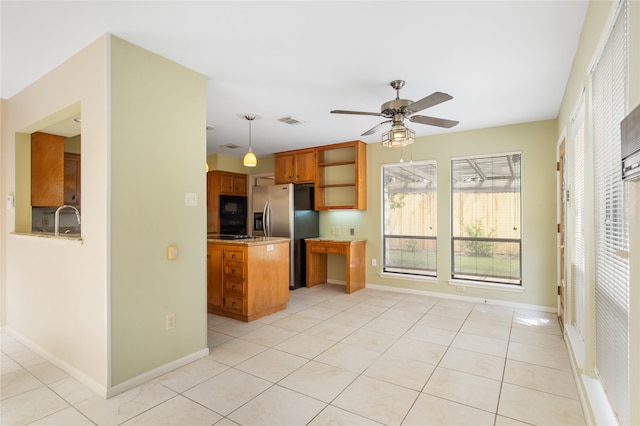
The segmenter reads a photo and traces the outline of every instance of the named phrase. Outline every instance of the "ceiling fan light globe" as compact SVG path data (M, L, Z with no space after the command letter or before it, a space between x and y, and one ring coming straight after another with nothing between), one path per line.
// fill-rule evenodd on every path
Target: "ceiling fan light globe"
M382 135L382 142L383 146L391 148L404 147L415 142L415 132L412 130L407 128L402 125L394 125L390 130Z
M247 167L253 167L257 166L257 159L255 155L252 151L248 151L245 155L243 159L243 165Z

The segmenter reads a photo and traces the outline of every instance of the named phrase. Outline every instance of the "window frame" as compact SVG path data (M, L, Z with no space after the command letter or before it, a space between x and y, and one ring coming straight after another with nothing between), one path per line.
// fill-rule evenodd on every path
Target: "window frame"
M437 174L438 163L436 159L424 159L426 160L412 161L408 163L403 162L382 164L381 167L381 230L382 239L381 274L419 280L423 279L430 280L437 279L438 271L437 259L438 255L437 250L438 241L437 228L437 201L438 197ZM431 191L433 195L436 207L431 209L431 214L435 216L436 225L432 228L435 234L434 236L400 234L398 235L387 233L386 224L387 201L385 179L385 171L394 167L413 167L429 164L433 166L434 171L432 175L435 179L435 190ZM387 241L389 238L410 239L432 241L434 254L433 269L427 268L425 269L388 265L387 258Z
M523 291L522 268L522 242L524 233L522 228L523 220L522 207L523 203L522 194L522 176L523 172L522 161L523 154L522 151L508 151L486 154L459 156L450 158L450 181L451 183L449 193L450 198L449 209L450 231L450 250L449 283L454 285L463 286L468 285L496 289L498 288L510 291ZM454 162L462 160L482 159L518 155L520 158L518 191L519 195L519 205L517 210L519 214L517 225L519 229L519 238L496 238L486 237L478 238L459 236L454 236L454 186L453 182L454 178ZM462 241L476 241L480 240L491 243L518 243L518 277L482 274L482 275L470 273L455 272L456 248L455 240Z

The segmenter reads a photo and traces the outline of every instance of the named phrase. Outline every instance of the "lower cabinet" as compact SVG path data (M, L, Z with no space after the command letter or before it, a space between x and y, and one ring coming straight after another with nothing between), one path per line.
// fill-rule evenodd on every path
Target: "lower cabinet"
M221 315L248 322L284 309L289 297L289 240L281 240L271 243L228 243L209 240L207 250L207 304L209 313Z

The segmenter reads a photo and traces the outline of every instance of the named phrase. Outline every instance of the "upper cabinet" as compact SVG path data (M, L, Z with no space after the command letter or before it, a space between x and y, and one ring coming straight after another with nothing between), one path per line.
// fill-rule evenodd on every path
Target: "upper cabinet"
M211 171L207 173L207 232L220 233L219 200L219 195L226 195L247 196L247 176L243 174L220 171Z
M366 144L360 140L317 147L317 174L315 182L315 206L317 210L328 210L349 209L366 210Z
M80 176L80 154L68 153L64 152L64 204L78 206L80 205L80 193L81 195L80 184L81 181Z
M80 206L80 154L64 153L65 137L41 132L36 132L31 135L31 206L36 207L55 207L67 204Z
M210 179L213 179L213 190L219 194L245 196L247 195L247 176L243 174L220 171L209 172Z
M274 154L275 180L275 184L298 183L314 183L316 175L316 149L313 148L283 152Z

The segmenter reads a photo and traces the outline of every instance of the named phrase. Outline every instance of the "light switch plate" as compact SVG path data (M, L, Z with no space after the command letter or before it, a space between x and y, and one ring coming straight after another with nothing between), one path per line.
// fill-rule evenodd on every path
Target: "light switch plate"
M15 202L14 195L12 194L10 194L6 196L6 208L7 210L11 209L15 207Z
M198 204L198 198L197 193L187 192L185 194L185 205L188 206L197 206Z

